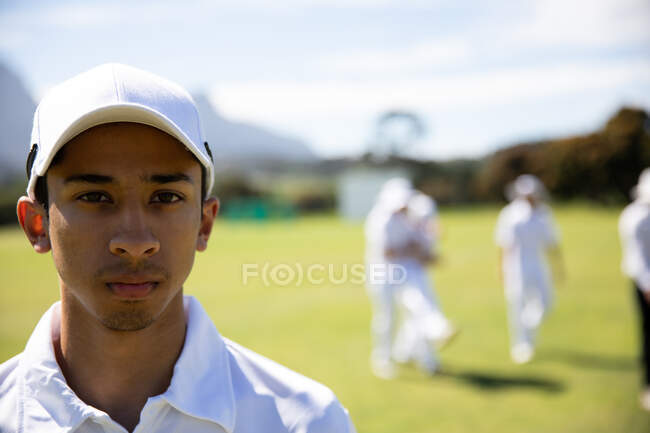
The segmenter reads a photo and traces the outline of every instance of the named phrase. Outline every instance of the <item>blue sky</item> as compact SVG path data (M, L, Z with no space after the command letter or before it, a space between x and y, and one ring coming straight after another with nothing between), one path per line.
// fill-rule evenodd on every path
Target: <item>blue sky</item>
M383 111L396 108L414 110L424 119L430 133L414 149L422 157L444 158L482 155L496 148L521 141L563 136L594 130L625 103L650 110L650 2L646 0L587 0L481 1L437 0L285 0L281 2L260 0L112 1L0 1L0 59L20 74L37 99L52 85L100 63L114 61L134 65L179 82L193 92L207 92L221 114L231 119L252 122L304 140L319 154L327 156L354 155L363 151L372 137L374 121Z

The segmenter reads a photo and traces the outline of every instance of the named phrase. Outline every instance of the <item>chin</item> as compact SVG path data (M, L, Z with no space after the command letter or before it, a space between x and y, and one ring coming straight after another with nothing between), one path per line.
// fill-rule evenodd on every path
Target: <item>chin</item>
M102 317L101 322L107 328L116 331L138 331L147 328L155 321L155 317L153 315L146 311L139 310L135 308L127 311L119 311L113 312Z

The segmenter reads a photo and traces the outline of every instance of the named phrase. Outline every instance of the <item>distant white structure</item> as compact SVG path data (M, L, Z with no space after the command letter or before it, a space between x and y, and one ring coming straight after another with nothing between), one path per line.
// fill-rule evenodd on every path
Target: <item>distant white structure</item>
M349 220L361 220L365 218L372 207L379 192L382 186L387 180L397 177L410 178L410 174L408 170L398 167L369 167L357 166L348 168L339 176L337 188L338 188L338 211L340 216Z

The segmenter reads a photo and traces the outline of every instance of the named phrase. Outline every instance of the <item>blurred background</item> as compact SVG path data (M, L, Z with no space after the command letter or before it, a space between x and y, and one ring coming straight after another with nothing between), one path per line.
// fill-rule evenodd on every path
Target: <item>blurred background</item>
M650 4L647 0L537 0L526 2L429 0L318 0L273 2L264 0L24 1L0 0L0 218L0 268L10 286L21 290L3 290L0 296L0 360L19 352L40 315L57 296L55 272L48 260L33 254L17 229L14 205L26 186L24 169L34 108L49 87L101 63L122 62L177 81L194 95L217 166L216 194L223 202L212 249L200 257L186 290L200 298L224 334L329 385L350 410L359 432L570 431L650 431L650 418L637 410L636 324L627 281L620 274L616 221L642 168L650 166ZM395 175L406 176L441 205L443 262L434 276L443 304L465 329L460 341L444 356L451 374L432 380L413 372L392 383L380 382L368 372L370 308L362 286L241 287L242 262L358 263L363 257L362 221L383 181ZM542 179L552 195L565 245L569 278L544 336L539 361L523 368L509 364L503 294L497 278L492 232L505 185L521 173L533 173ZM25 263L35 266L33 275L24 276Z

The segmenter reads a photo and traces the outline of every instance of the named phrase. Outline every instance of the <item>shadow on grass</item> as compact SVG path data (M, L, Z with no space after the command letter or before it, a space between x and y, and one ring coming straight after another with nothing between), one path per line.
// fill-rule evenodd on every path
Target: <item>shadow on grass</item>
M539 352L536 356L536 360L543 361L552 361L565 363L576 367L583 368L620 371L625 370L632 370L638 368L639 364L635 359L628 357L588 353L564 349L549 349Z
M542 377L525 375L527 376L506 375L499 373L472 371L473 370L458 371L446 369L434 375L436 377L453 379L484 391L498 391L516 389L527 389L550 393L556 393L563 392L566 388L564 383L557 380Z

